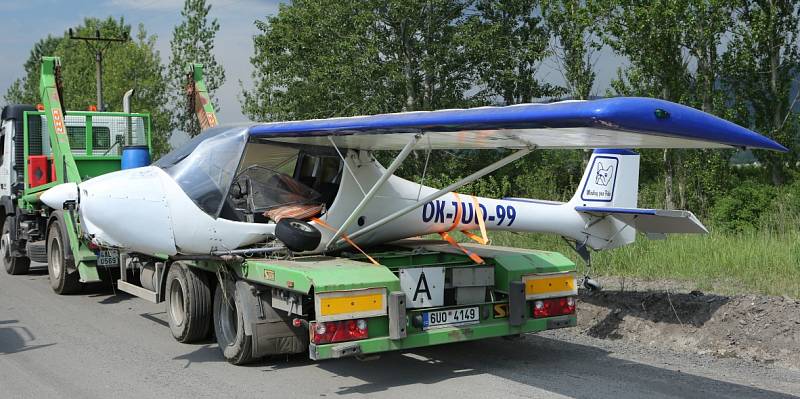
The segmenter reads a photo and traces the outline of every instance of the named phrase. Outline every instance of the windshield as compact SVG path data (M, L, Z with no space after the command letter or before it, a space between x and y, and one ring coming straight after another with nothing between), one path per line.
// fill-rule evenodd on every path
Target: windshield
M236 128L227 127L210 129L158 161L154 164L161 168L172 177L189 197L204 211L215 218L218 216L231 185L248 139L248 129L240 127Z

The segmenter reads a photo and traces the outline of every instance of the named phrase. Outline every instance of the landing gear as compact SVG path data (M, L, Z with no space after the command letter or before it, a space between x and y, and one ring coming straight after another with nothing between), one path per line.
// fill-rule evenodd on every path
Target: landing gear
M288 218L282 218L277 224L275 230L275 234L278 239L285 244L288 249L295 252L309 251L315 249L319 244L321 240L321 233L315 227L304 221L298 219Z
M591 254L585 242L572 241L565 238L564 239L570 246L581 258L585 264L585 273L582 279L581 285L582 285L588 290L594 292L598 292L602 290L602 285L598 282L590 277L591 265Z

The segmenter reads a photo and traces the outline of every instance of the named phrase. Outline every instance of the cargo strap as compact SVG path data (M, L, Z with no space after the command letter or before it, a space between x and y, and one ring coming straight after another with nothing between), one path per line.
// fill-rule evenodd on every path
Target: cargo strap
M462 230L461 232L466 236L470 238L481 245L485 245L489 243L489 241L483 216L483 212L475 196L471 196L474 206L477 218L481 236L478 236L468 230Z
M466 248L461 245L446 232L440 232L439 235L451 245L456 248L460 250L468 256L472 260L477 264L485 264L485 262L480 256Z
M454 192L453 194L455 197L456 203L456 207L455 205L456 210L454 219L453 223L450 228L446 231L448 232L453 230L457 227L460 222L461 216L461 208L462 208L460 200L459 194Z
M376 260L369 255L350 239L344 232L341 236L348 244L357 250L365 256L369 261L375 265L380 265ZM331 226L322 220L312 216L311 220L321 226L335 233L337 232L337 229Z
M459 194L454 192L456 203L456 210L453 223L450 228L438 234L451 245L463 252L473 261L478 264L485 264L485 262L480 256L464 247L460 244L447 233L454 230L458 227L461 219L462 207ZM489 241L485 237L485 226L483 223L482 215L479 210L479 225L484 236L483 239L468 231L464 230L461 232L480 243L484 244ZM474 204L478 204L476 198L472 196Z

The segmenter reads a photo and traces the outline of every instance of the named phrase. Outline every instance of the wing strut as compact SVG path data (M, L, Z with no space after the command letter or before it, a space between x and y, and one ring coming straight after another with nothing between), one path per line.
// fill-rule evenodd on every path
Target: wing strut
M388 179L402 163L411 152L416 144L422 136L421 134L415 134L384 172L382 176L378 180L351 213L348 217L331 238L328 244L329 248L332 247L337 238L341 236L346 229L356 220L361 212L382 187ZM342 160L346 165L346 160Z
M476 180L530 153L533 149L533 147L519 150L454 183L427 196L417 202L395 212L349 235L349 239L353 240L409 213L417 209L426 203L442 196ZM341 244L342 240L339 240L336 245Z

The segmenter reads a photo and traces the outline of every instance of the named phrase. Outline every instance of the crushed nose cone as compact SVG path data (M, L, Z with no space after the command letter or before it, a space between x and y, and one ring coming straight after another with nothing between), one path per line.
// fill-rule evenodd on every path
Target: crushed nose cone
M76 183L63 183L49 189L42 194L40 198L43 203L54 209L63 209L65 201L78 201L78 187Z

